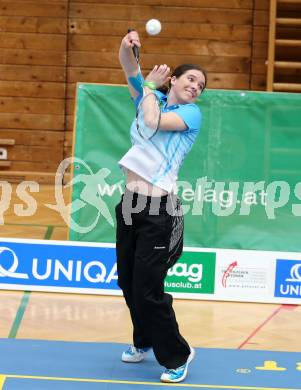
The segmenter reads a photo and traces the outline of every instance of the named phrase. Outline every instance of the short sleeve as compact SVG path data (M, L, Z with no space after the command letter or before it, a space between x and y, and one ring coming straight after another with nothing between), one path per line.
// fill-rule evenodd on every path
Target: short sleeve
M187 126L188 130L192 130L199 131L199 130L201 126L202 119L202 115L200 110L197 105L193 104L183 104L185 105L181 105L172 112L174 112L178 114L183 120Z

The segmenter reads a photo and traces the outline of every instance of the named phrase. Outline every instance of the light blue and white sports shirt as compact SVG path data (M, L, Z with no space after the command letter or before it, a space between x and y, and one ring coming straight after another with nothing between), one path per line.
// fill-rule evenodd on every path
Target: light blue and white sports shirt
M132 123L130 131L132 146L119 162L119 165L124 169L128 169L140 176L150 183L168 192L172 192L175 188L179 170L185 157L191 149L195 141L200 129L202 116L197 104L187 104L167 106L167 96L159 91L154 91L160 100L162 113L170 112L174 112L181 117L187 126L187 130L177 131L172 131L160 130L149 140L143 139L139 134L136 124L136 118ZM142 96L140 94L135 102L136 108L137 109Z

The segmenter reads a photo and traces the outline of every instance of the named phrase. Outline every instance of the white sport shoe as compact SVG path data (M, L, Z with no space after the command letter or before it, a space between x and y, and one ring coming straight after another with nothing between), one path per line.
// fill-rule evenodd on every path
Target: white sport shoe
M127 350L122 353L122 360L123 362L134 363L141 362L145 357L150 348L142 348L144 349L137 348L132 345Z
M191 346L190 348L191 352L185 364L175 369L166 369L162 374L160 379L162 382L171 383L175 383L183 381L186 377L188 372L188 366L195 356L195 351Z

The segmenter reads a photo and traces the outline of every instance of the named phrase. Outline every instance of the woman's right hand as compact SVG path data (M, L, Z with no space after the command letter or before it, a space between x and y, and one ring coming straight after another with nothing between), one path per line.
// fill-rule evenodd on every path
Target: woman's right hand
M135 47L133 46L141 47L141 45L138 32L134 30L126 34L122 40L121 45L123 48L128 49Z
M149 73L145 79L146 81L155 83L156 84L156 88L158 88L162 86L167 83L170 79L170 67L169 67L165 64L163 65L155 65L151 72Z

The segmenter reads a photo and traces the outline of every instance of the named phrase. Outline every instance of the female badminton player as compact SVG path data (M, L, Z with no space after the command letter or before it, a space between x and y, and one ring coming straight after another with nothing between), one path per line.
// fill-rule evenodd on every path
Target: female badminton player
M185 157L190 150L199 132L201 121L201 113L195 102L206 86L206 74L199 66L190 64L180 65L170 76L170 68L166 65L156 65L144 80L140 70L140 66L131 49L140 47L139 34L135 31L131 31L122 39L119 54L120 62L126 77L131 97L137 109L137 114L130 129L132 146L118 163L126 174L126 187L120 203L116 207L117 230L116 235L116 243L118 274L118 284L122 290L131 315L133 326L133 345L122 354L122 361L130 363L142 362L151 347L157 360L165 369L161 376L161 382L180 382L186 378L189 363L194 357L194 350L181 335L172 306L172 296L164 292L164 282L168 269L174 265L181 255L183 247L183 216L180 202L174 192L179 169ZM169 82L168 94L164 94L157 89Z

